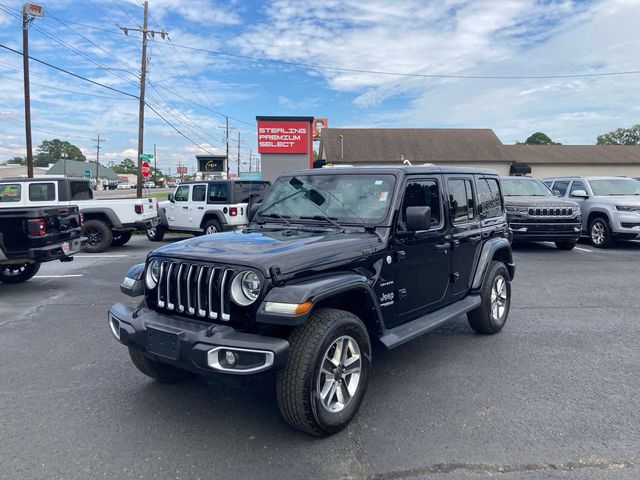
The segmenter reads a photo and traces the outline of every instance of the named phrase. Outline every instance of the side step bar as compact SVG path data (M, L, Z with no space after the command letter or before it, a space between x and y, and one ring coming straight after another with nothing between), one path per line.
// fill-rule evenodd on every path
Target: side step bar
M387 348L391 349L399 346L447 322L480 306L481 302L480 296L475 295L471 295L455 303L435 312L426 315L410 322L385 331L385 334L379 339Z

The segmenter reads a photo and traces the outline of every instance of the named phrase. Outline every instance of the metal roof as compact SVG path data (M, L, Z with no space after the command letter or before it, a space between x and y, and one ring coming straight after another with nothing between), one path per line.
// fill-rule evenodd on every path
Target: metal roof
M85 177L85 171L91 171L91 177L94 178L96 170L96 162L85 162L70 160L66 160L66 172L68 177ZM99 175L101 179L105 179L118 181L118 175L110 168L100 164L99 169ZM60 159L47 171L47 175L64 175L65 168L64 165L64 160Z

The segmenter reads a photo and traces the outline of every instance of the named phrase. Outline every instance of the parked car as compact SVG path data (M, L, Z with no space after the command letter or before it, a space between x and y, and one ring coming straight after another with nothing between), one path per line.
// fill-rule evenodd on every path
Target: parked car
M247 229L191 239L159 248L149 254L146 262L130 269L120 289L130 296L144 298L139 308L117 303L108 310L109 328L116 339L127 347L133 364L144 374L166 383L196 373L253 375L268 370L277 370L277 399L284 418L294 427L317 436L331 434L346 426L359 408L371 374L372 340L393 349L465 313L473 330L487 335L499 332L506 323L511 303L511 283L515 272L497 173L491 170L447 167L359 167L306 170L282 174L274 183L259 206L251 207L253 221ZM420 365L407 365L403 368L420 370Z
M124 190L129 190L131 188L129 184L127 183L119 183L117 187L117 189Z
M248 210L251 203L258 201L269 187L269 182L257 181L245 181L222 180L218 181L183 182L177 187L174 193L168 195L169 200L159 203L160 225L147 230L147 237L154 242L162 240L166 231L173 231L198 234L212 234L217 232L245 227L248 223Z
M65 207L76 204L85 217L82 233L87 239L85 250L92 253L101 252L112 246L120 246L127 243L135 230L144 230L155 226L159 221L157 210L157 201L153 199L108 199L94 200L89 180L70 178L54 178L50 179L38 178L15 178L0 180L0 187L18 189L20 198L12 206L30 207L34 206L47 207ZM4 204L0 202L0 208L5 208Z
M156 188L156 184L155 183L151 181L146 181L148 182L144 182L143 187L147 189Z
M41 263L57 260L64 261L74 260L72 256L80 251L86 239L81 236L82 215L76 207L31 207L15 206L20 204L22 185L8 184L0 184L0 235L0 283L19 283L29 280L39 271Z
M579 239L581 232L581 218L580 207L576 201L567 199L558 199L544 183L537 179L529 177L502 177L501 182L508 221L513 233L513 241L549 241L554 242L557 248L563 250L570 250L574 248Z
M613 246L617 240L629 240L637 238L640 233L640 181L631 178L598 176L588 177L561 177L545 179L545 183L560 197L576 200L580 204L582 219L582 232L588 235L594 247L605 248Z

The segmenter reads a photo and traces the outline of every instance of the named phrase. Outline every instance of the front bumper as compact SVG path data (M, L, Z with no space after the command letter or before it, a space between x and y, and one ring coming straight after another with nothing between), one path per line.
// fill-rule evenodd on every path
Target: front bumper
M166 363L200 374L224 373L246 375L284 367L287 361L289 352L289 343L283 339L254 334L239 332L229 326L193 321L187 321L159 314L146 308L135 309L123 304L115 304L108 310L109 326L114 337L122 344L144 351L149 358ZM236 366L231 366L224 361L224 354L228 351L234 352L238 361Z
M633 234L640 235L640 213L632 212L625 212L617 211L617 215L613 215L612 224L612 230L615 234L619 233L627 235L631 235Z
M573 241L577 242L581 234L581 223L577 222L564 223L554 222L518 221L510 221L509 225L513 233L514 240L519 241Z

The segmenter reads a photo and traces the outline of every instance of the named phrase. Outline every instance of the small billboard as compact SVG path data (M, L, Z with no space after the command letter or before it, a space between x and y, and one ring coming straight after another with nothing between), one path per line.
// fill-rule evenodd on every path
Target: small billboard
M328 119L326 118L314 118L312 126L313 140L319 140L320 138L322 129L328 127Z

